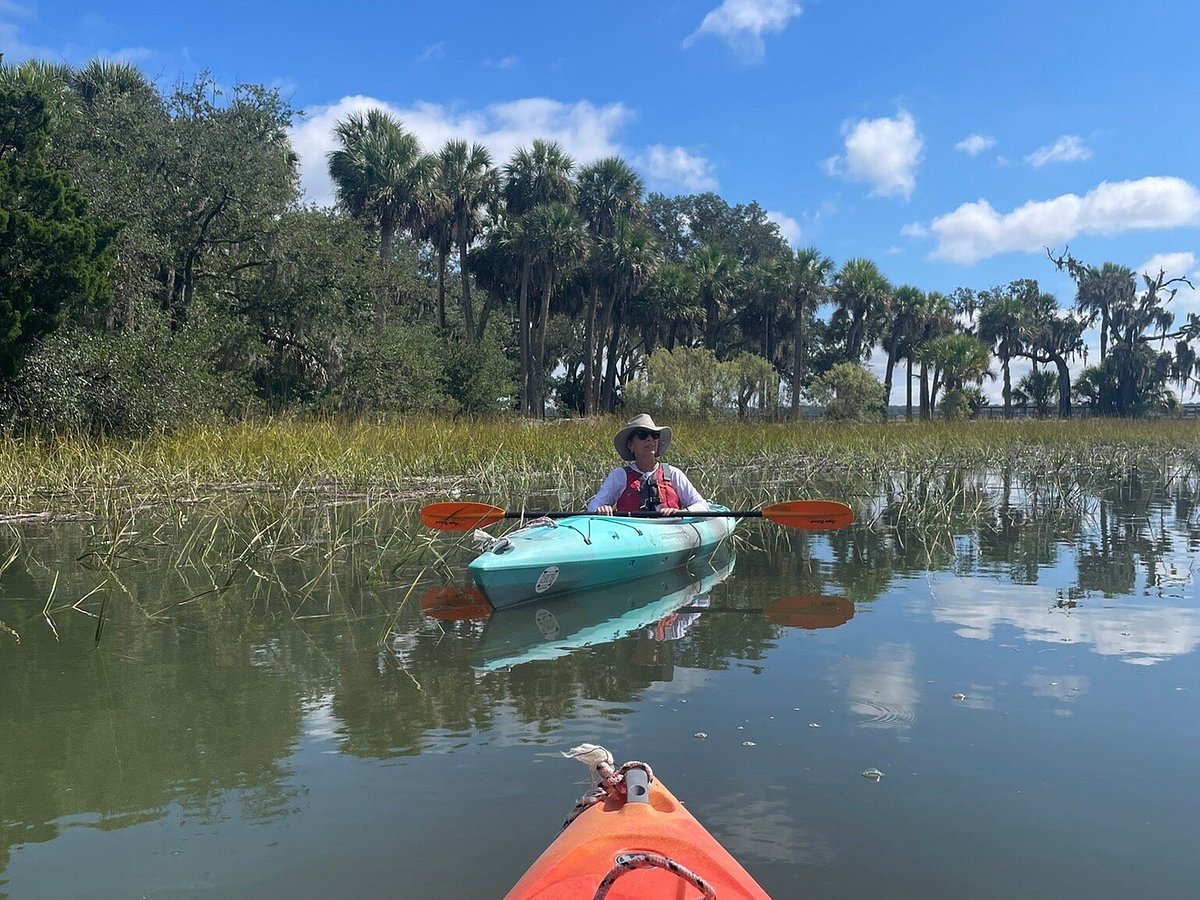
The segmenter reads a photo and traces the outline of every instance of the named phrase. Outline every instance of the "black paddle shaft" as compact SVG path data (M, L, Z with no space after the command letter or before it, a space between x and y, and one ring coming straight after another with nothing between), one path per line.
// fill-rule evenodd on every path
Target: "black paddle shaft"
M660 512L648 511L622 512L614 513L613 517L652 518L706 518L729 517L743 518L762 517L763 513L757 510L747 511L726 511L695 511L683 512L678 516L670 516ZM503 516L507 519L534 518L544 518L557 519L585 515L599 515L594 513L565 511L543 512L530 512L506 511Z

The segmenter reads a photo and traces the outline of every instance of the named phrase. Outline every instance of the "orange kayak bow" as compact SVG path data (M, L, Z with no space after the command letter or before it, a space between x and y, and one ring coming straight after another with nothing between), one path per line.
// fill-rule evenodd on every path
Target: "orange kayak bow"
M657 900L681 900L702 897L770 900L766 892L660 781L656 780L645 763L627 763L617 771L603 761L596 766L602 785L581 801L573 818L506 896L506 900ZM606 750L586 745L571 753L578 758L586 747L601 752L611 761Z

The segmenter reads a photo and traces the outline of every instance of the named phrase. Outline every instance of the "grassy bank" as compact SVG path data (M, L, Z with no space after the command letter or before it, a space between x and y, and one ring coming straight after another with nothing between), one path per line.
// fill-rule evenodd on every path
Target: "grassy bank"
M135 440L64 437L49 439L0 437L0 500L10 513L79 501L114 489L147 497L185 499L231 489L308 490L420 496L452 490L554 490L574 496L617 461L610 440L622 421L615 419L569 420L552 422L413 418L386 424L321 422L288 419L195 428ZM955 468L1002 467L1052 474L1060 469L1102 480L1136 467L1200 469L1200 425L1192 422L1091 420L1070 422L986 422L841 426L825 424L675 422L670 460L715 482L727 480L799 483L846 479L861 480Z

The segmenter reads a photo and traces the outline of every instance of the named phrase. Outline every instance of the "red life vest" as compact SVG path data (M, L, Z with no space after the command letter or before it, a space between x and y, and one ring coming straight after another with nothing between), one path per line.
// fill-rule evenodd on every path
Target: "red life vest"
M617 499L615 509L620 512L653 511L659 508L681 509L678 495L670 479L667 466L660 464L658 469L649 476L656 480L657 493L659 501L657 505L652 505L653 489L647 490L644 482L646 477L631 466L626 466L627 486Z

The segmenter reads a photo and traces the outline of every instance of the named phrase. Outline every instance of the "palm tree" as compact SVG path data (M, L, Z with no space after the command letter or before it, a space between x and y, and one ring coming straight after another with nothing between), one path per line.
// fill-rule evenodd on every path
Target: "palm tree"
M584 167L577 173L578 208L596 244L611 237L619 221L626 220L635 221L640 218L644 186L641 179L626 162L615 156L599 160ZM601 364L606 331L597 327L597 314L600 308L600 294L606 278L601 255L595 257L584 318L585 344L584 351L586 408L590 412L598 408L601 392ZM613 299L611 295L606 298L601 315L601 322L612 322Z
M1117 307L1130 305L1136 292L1136 275L1131 269L1108 262L1099 267L1083 265L1065 252L1061 257L1050 257L1060 271L1066 269L1077 285L1076 308L1087 315L1086 322L1089 327L1099 318L1100 322L1100 364L1103 365L1107 355L1113 313Z
M743 283L743 304L735 315L740 336L736 346L741 347L755 343L758 357L775 362L781 322L791 314L790 304L784 309L784 302L791 299L793 258L790 249L786 253L762 258L745 268Z
M1172 368L1172 377L1179 385L1179 399L1182 404L1186 399L1188 385L1192 384L1194 394L1196 384L1200 382L1200 357L1188 341L1184 340L1177 341Z
M727 255L714 245L703 245L688 259L688 267L696 281L700 303L705 311L704 344L715 353L719 351L719 336L724 327L723 314L741 283L741 275L736 259Z
M929 376L930 357L924 350L937 338L953 333L955 325L954 309L949 297L941 292L932 291L925 294L916 312L917 320L908 350L909 363L916 362L920 365L919 417L923 422L932 419L933 406ZM911 404L906 412L911 420ZM937 374L935 370L934 377L936 382Z
M470 279L468 265L468 247L481 234L484 212L488 204L497 198L499 191L499 176L492 164L490 152L481 144L469 144L462 140L449 140L438 154L441 172L441 183L451 210L450 218L453 243L458 247L461 282L461 299L465 338L471 344L477 339L470 287Z
M883 417L887 421L893 381L894 364L900 359L907 358L906 407L907 418L911 419L911 378L912 354L909 348L920 328L920 314L924 296L923 292L913 286L905 285L895 291L889 318L889 327L883 339L883 347L888 355L883 386L884 392Z
M379 109L371 109L365 115L355 111L336 124L333 134L341 146L328 154L328 169L334 184L337 203L352 216L380 229L380 257L388 258L396 232L403 228L418 230L423 216L422 204L431 192L430 187L435 175L436 162L423 153L418 139L404 129L400 121Z
M923 353L936 367L939 374L935 379L933 390L934 398L940 388L944 388L943 407L944 415L949 419L956 411L956 398L961 397L968 382L981 384L985 377L992 377L988 367L991 357L988 347L976 338L965 334L952 334L936 338L925 347Z
M544 412L546 398L545 373L548 362L545 357L546 332L549 319L552 295L565 273L584 259L587 249L588 235L581 219L573 209L559 202L549 202L536 205L525 214L520 223L521 236L518 240L523 255L539 270L542 290L541 310L537 321L532 363L528 368L526 390L526 409Z
M870 349L876 334L880 329L891 299L892 287L873 261L863 258L854 258L845 262L834 278L832 297L837 305L830 324L844 335L845 360L859 363Z
M644 349L647 355L653 352L660 333L666 350L674 350L680 329L689 329L702 320L703 311L696 305L697 292L695 279L684 265L676 263L664 263L655 274L645 291L648 308L645 326Z
M0 86L24 87L30 89L46 102L48 112L58 120L70 106L77 105L79 98L78 92L75 88L76 74L68 65L37 60L27 60L15 66L2 64L2 54L0 54Z
M617 221L611 236L602 241L593 255L593 260L603 277L603 286L609 299L599 329L601 334L607 334L607 342L603 349L605 362L603 376L600 382L601 392L594 407L611 411L615 408L617 377L619 362L618 353L627 304L642 294L662 264L662 254L654 232L645 225L623 219Z
M794 420L799 418L800 385L802 385L808 326L817 308L829 298L830 279L834 264L831 258L823 254L812 245L796 251L792 291L793 301L793 338L791 415Z
M435 189L428 198L425 206L423 227L420 236L429 243L436 256L437 262L437 305L438 327L444 333L447 329L447 319L445 298L446 288L446 275L449 256L453 248L452 208L446 195L439 164L438 176L435 182Z
M1048 415L1052 398L1056 389L1057 376L1048 370L1039 371L1035 370L1024 375L1020 380L1014 392L1015 397L1023 405L1033 405L1039 418L1043 418Z
M1053 363L1057 369L1058 401L1058 416L1065 419L1071 417L1071 396L1072 388L1068 359L1087 351L1082 337L1087 322L1081 317L1060 312L1057 299L1053 294L1039 292L1035 301L1026 305L1024 313L1027 318L1028 338L1025 345L1025 354L1035 365Z
M553 203L570 204L575 198L575 184L570 178L575 163L557 143L535 140L530 147L518 149L504 169L503 194L506 210L519 226L520 219L542 204ZM522 406L532 398L531 318L528 299L532 262L536 247L518 250L521 257L521 273L518 306L520 378L523 387Z
M1023 353L1027 329L1026 318L1026 305L1021 295L1023 289L1017 281L1007 288L997 288L985 294L978 321L978 338L994 350L1001 361L1003 376L1004 419L1010 419L1012 415L1011 400L1012 395L1010 365L1012 358ZM1032 283L1033 296L1037 297L1037 283Z
M72 80L74 89L86 106L92 107L101 97L113 97L134 96L143 101L156 104L161 102L158 92L138 67L130 63L110 60L95 59L89 62L84 68L73 74Z

